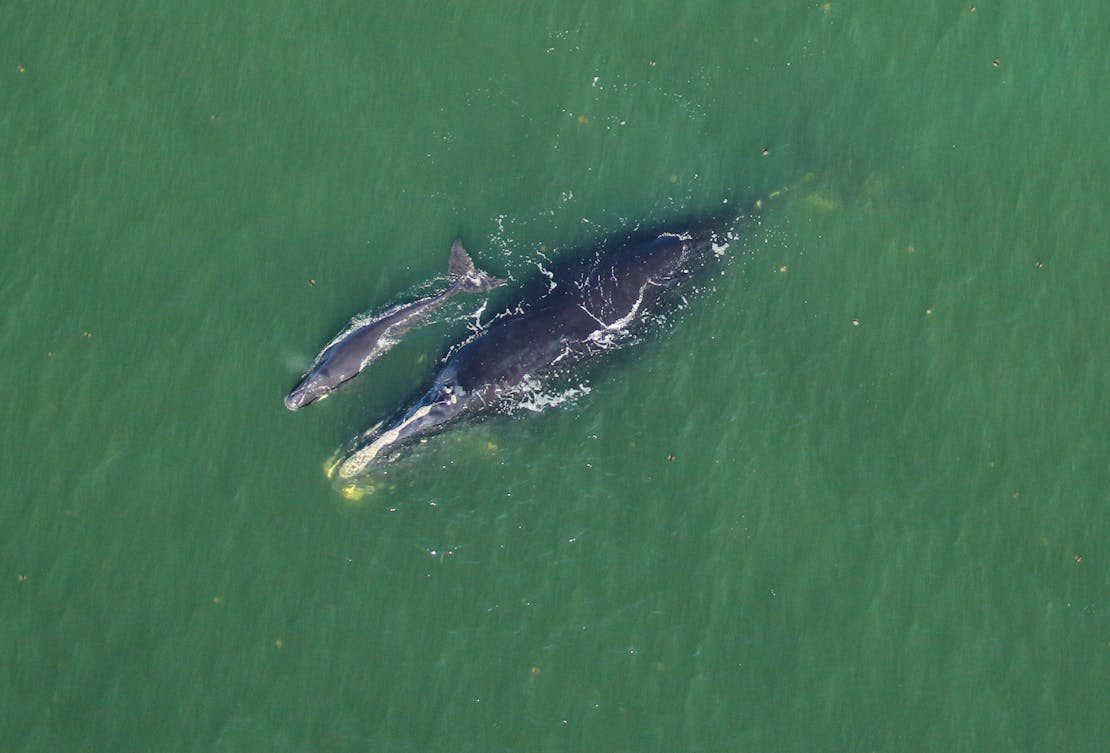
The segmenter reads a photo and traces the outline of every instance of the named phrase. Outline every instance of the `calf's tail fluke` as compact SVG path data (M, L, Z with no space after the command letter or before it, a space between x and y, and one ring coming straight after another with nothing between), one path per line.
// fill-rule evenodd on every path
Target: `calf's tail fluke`
M490 275L482 270L476 268L473 261L463 246L462 240L459 236L454 242L451 249L449 264L449 274L460 291L472 293L486 292L506 284L506 280Z

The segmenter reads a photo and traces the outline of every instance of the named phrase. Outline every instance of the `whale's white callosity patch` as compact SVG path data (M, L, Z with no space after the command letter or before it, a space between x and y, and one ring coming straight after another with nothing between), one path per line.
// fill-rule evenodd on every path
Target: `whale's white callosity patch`
M384 432L368 445L347 458L338 468L338 475L343 478L349 478L362 472L365 468L378 454L381 450L394 444L402 434L408 426L426 416L433 409L432 404L419 407L410 417L395 426Z

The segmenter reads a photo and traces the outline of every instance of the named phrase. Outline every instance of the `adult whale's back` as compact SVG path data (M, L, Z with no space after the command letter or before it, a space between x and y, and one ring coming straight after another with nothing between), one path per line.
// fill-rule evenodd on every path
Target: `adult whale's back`
M566 371L585 358L615 347L636 335L658 312L661 299L679 283L690 237L665 232L645 241L635 242L598 253L538 282L537 287L547 287L543 292L526 291L520 303L462 348L447 363L451 377L467 392L509 390L523 383L524 378L541 379L556 371Z
M436 374L431 387L387 426L362 436L337 470L341 477L352 477L410 443L438 431L460 418L511 409L527 392L541 390L583 362L632 341L686 291L695 272L724 251L737 220L733 219L695 224L677 230L641 232L608 243L536 279L485 328L451 354Z

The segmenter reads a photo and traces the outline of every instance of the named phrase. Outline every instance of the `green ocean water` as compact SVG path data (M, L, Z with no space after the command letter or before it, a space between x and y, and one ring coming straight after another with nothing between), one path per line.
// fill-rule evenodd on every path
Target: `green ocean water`
M490 3L213 2L64 4L11 1L0 4L0 382L6 395L0 439L0 751L1029 751L1110 751L1110 326L1110 138L1110 6L1098 2L868 3ZM523 282L541 253L569 253L631 226L764 198L764 210L714 284L662 335L588 377L588 394L548 412L466 426L437 438L353 500L323 475L329 456L416 391L477 301L461 302L331 399L292 415L281 400L317 351L353 314L382 308L442 282L450 240L460 232L481 267Z

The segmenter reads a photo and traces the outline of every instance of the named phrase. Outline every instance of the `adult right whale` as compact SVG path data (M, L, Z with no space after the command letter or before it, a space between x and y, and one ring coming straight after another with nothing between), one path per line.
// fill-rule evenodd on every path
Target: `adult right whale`
M327 344L298 383L283 400L291 412L329 395L338 387L358 374L397 343L402 335L421 322L456 294L485 292L505 284L505 280L494 277L477 268L464 248L461 237L455 239L450 251L449 268L450 286L441 292L393 308L369 320L356 318Z
M428 389L393 418L358 437L345 457L333 470L342 478L351 478L397 455L401 450L465 418L509 411L570 376L575 367L636 340L640 333L695 290L692 281L714 259L724 255L740 219L733 213L726 219L712 219L672 229L640 231L606 242L598 248L552 270L545 270L487 325L446 357Z

